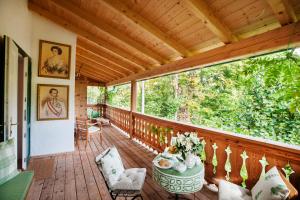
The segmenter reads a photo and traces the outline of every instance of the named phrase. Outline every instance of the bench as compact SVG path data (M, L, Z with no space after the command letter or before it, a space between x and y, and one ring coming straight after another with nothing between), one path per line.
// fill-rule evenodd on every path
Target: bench
M0 144L0 200L21 200L25 199L28 191L32 182L34 173L31 171L27 171L19 172L17 169L17 162L16 157L14 152L15 150L14 139L10 139Z
M10 200L21 200L25 199L28 191L30 187L33 177L34 173L30 171L26 171L19 173L19 174L10 180L1 185L0 186L0 199Z

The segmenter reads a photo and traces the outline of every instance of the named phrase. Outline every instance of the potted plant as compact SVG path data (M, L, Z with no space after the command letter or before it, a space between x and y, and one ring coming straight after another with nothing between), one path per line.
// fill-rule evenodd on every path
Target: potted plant
M200 155L203 149L202 145L199 138L198 139L197 133L193 132L186 132L182 134L177 134L177 138L176 136L174 147L171 148L175 149L175 152L179 154L180 154L185 163L188 168L192 168L195 164L199 164L199 162L201 162L199 157L196 155Z

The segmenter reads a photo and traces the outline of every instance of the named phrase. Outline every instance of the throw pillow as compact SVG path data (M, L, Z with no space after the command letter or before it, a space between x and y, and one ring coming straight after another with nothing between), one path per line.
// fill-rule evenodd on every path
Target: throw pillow
M116 148L112 146L107 154L103 156L100 160L103 174L110 188L118 181L120 176L124 171L125 170L121 159L119 154Z
M218 200L250 200L252 199L249 190L242 187L233 183L223 180L222 179L219 183L219 189L218 196L219 196Z
M15 150L14 139L11 139L4 142L0 143L0 185L6 182L14 177L19 173L17 169L17 159L15 155Z
M252 189L251 191L253 200L286 200L289 195L289 191L286 185L280 176L280 175L276 167L272 167L265 175L265 177L260 179Z

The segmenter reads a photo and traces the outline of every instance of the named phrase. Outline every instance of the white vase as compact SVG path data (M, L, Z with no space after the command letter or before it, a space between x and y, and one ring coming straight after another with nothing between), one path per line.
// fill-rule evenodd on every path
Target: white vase
M201 160L199 156L195 156L194 159L195 157L195 162L196 166L200 165L201 164Z
M193 168L194 167L196 163L195 162L195 157L192 153L188 153L185 160L185 164L187 167L188 168Z
M181 173L184 173L182 172L186 171L187 167L184 163L180 162L176 162L173 168L177 171Z

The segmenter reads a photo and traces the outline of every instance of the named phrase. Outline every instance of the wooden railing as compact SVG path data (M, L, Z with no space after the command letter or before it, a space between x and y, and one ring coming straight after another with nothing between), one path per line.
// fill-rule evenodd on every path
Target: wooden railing
M142 114L104 105L106 115L105 117L109 118L114 124L131 135L131 138L135 138L139 140L154 149L160 152L167 146L170 144L171 137L175 135L179 132L184 132L188 131L193 132L197 132L199 137L203 137L206 142L205 149L206 156L205 165L205 171L206 177L209 181L213 181L216 179L225 179L226 173L224 165L227 159L227 155L225 149L229 146L231 150L230 159L231 168L230 181L239 184L243 181L240 173L242 165L242 159L241 154L245 151L249 157L246 161L248 176L246 183L248 188L252 188L257 181L261 173L262 167L259 161L265 156L269 164L266 169L276 166L281 169L289 162L295 172L295 173L291 175L290 180L295 187L299 190L300 188L300 148L296 146L288 145L256 138L241 135L204 127L181 123L176 121L168 120ZM214 152L212 147L214 143L219 147L216 150L216 156L217 160L216 173L213 172L213 158ZM132 125L132 131L130 132L130 125Z
M119 128L128 133L130 132L130 111L128 110L117 108L109 106L106 106L106 108L104 114L105 117L111 119L109 120Z
M86 109L91 109L95 111L99 112L100 116L103 116L104 115L103 111L104 113L104 109L105 107L101 104L86 104Z

